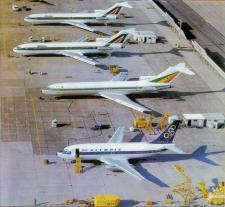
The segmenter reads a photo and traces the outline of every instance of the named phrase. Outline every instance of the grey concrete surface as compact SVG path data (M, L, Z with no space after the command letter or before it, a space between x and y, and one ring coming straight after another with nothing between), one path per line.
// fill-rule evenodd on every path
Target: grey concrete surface
M0 206L7 206L32 205L35 198L38 204L62 204L65 199L84 199L92 197L99 193L115 193L121 195L122 200L135 200L141 202L145 200L152 200L161 206L167 194L172 192L172 187L180 183L181 179L174 169L173 164L182 164L196 187L199 181L204 181L210 186L214 185L213 179L219 178L224 180L225 163L224 154L225 147L224 140L224 129L206 129L183 128L178 131L175 139L178 146L190 155L175 155L169 152L153 156L136 164L136 168L148 178L150 182L139 182L126 174L108 171L103 164L95 167L92 163L84 163L84 174L78 174L74 173L74 165L59 159L55 155L56 151L61 149L69 144L93 142L106 142L118 126L126 126L125 141L129 141L136 136L140 136L143 141L149 141L154 139L156 135L150 135L144 129L142 138L138 132L129 132L128 128L132 125L133 119L142 114L126 107L102 98L55 99L47 97L43 100L39 99L41 88L56 82L107 80L112 78L108 71L101 70L96 74L96 68L67 57L7 57L8 53L12 54L11 49L18 44L23 42L31 35L36 37L47 36L60 40L66 40L71 41L87 34L96 37L96 35L71 26L33 26L23 22L23 17L29 14L24 12L14 13L8 9L5 14L11 17L8 24L1 19L1 25L4 26L7 43L1 50L0 73L0 82L2 90L0 92L1 115L0 134ZM106 32L133 27L143 30L152 30L158 35L166 39L165 43L158 43L154 45L128 45L123 49L112 52L111 56L99 60L106 64L117 64L127 71L130 79L142 75L154 75L179 62L184 62L197 74L193 77L182 75L176 80L176 84L174 88L155 94L148 94L144 96L133 96L136 100L160 113L169 112L180 116L184 113L218 112L225 113L225 107L224 83L192 50L184 49L179 50L175 48L178 37L151 6L147 1L129 1L136 9L125 10L132 18L120 19L121 24L113 27L97 27ZM106 8L116 1L102 0L96 1L92 0L78 1L68 0L62 1L54 0L55 7L39 3L26 3L32 7L31 13L63 11L76 11ZM110 129L96 131L90 130L95 124L95 120L111 125ZM56 119L69 125L59 128L51 128L51 120ZM208 161L205 156L219 165L217 167L198 160ZM180 206L180 198L175 195L175 204ZM182 40L182 47L189 47L189 43ZM51 164L44 164L44 159L49 159ZM28 75L29 69L38 74ZM202 200L197 199L194 203L202 204ZM11 3L7 2L5 7L10 9ZM26 1L21 1L17 3L22 5ZM44 71L48 75L39 75ZM25 26L18 26L19 22Z

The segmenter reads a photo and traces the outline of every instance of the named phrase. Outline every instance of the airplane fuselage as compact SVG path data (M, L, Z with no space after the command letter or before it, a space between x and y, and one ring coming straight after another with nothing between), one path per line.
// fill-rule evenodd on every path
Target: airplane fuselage
M59 54L63 53L63 51L69 52L73 52L77 53L82 52L82 54L87 54L103 52L107 52L108 50L120 48L122 47L122 44L118 43L114 43L109 45L110 46L105 46L106 43L102 42L46 42L48 43L42 42L36 42L34 43L30 43L22 44L14 48L13 51L19 54L26 55L50 54Z
M71 22L76 23L104 23L107 21L116 19L116 15L111 15L103 16L99 13L100 14L96 13L46 13L44 14L33 14L28 16L24 18L24 20L33 24L65 24L71 21Z
M166 150L164 144L156 144L142 143L144 142L139 143L135 142L136 143L102 143L82 144L72 145L67 147L62 151L57 151L57 156L62 158L64 159L73 160L76 156L76 150L80 151L79 152L80 157L81 156L83 160L100 160L105 157L109 156L113 156L114 158L123 156L122 157L127 160L132 159L137 159L149 157L151 155L155 153L161 152Z
M57 96L64 95L99 95L99 93L104 92L127 94L134 94L145 93L159 90L171 87L171 83L156 83L145 81L105 81L103 82L89 82L67 83L60 83L51 85L46 88L42 89L42 93L49 95L53 95Z

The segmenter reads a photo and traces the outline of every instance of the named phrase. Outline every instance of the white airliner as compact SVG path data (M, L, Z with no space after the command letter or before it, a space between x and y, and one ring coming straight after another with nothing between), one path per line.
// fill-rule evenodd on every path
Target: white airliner
M184 152L178 148L176 146L173 140L180 121L176 119L172 124L167 127L162 134L158 136L155 140L150 143L144 142L122 143L124 135L124 127L119 127L111 138L107 143L98 143L82 144L72 145L65 148L61 151L57 152L57 156L64 159L72 160L80 155L82 160L98 160L106 164L106 167L112 170L121 170L131 175L140 180L146 180L129 162L130 158L131 159L145 158L150 156L154 153L163 152L161 151L170 150L180 154L184 154Z
M97 82L78 82L58 83L50 85L42 90L43 95L44 94L57 96L82 95L94 95L101 96L141 112L147 112L151 110L139 104L134 102L126 96L132 94L148 93L172 87L172 82L180 73L184 73L190 75L194 75L194 73L186 67L185 63L181 63L175 66L170 67L166 70L158 75L154 76L141 76L138 81L124 81L126 77L124 73L120 73L120 76L116 79L112 79L111 81Z
M131 28L126 30L122 30L116 34L111 37L106 39L105 41L87 42L80 41L78 42L37 42L22 44L14 48L13 51L16 53L21 54L25 56L34 55L47 55L51 54L62 55L74 58L74 59L93 65L103 65L97 61L94 60L87 57L86 56L86 55L91 54L95 54L108 52L109 50L122 48L126 42L132 34L132 32L136 29L132 28Z
M118 15L121 11L123 7L132 8L134 8L132 6L127 3L129 2L123 2L121 3L117 3L108 9L104 10L95 10L94 13L48 13L36 14L32 14L24 18L25 21L30 22L33 24L69 24L89 31L93 32L96 30L85 24L96 23L107 23L111 21L116 20Z

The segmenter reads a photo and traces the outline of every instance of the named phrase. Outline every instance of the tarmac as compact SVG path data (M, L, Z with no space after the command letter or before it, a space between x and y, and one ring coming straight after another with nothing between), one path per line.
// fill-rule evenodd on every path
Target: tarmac
M12 12L10 0L0 1L0 48L1 52L0 61L0 105L1 109L0 138L0 206L23 206L37 204L45 206L50 205L63 204L66 199L86 199L101 193L112 193L119 194L123 201L123 206L130 206L133 201L142 202L146 200L152 200L157 205L162 206L167 194L172 192L172 187L182 182L180 175L176 172L173 165L178 164L182 165L196 187L199 181L204 181L209 186L214 186L217 179L225 180L225 152L224 135L225 129L210 129L182 128L178 131L175 139L177 146L189 154L178 155L167 152L156 155L135 164L137 170L143 174L149 181L141 182L124 173L112 172L106 169L103 164L83 163L85 171L81 174L74 173L74 164L62 160L56 157L56 152L68 145L79 143L87 143L106 142L118 126L126 126L125 141L151 141L160 132L155 130L155 135L149 135L147 131L135 132L130 132L129 128L133 122L134 118L143 114L111 101L99 97L87 98L66 98L56 99L42 95L40 91L45 86L58 82L111 80L112 76L108 71L80 62L68 57L24 57L13 54L12 48L27 41L31 35L35 39L39 39L43 36L60 41L72 41L86 35L97 38L97 35L69 25L45 26L34 26L23 21L24 17L30 13L51 12L73 12L107 8L117 1L109 0L90 0L78 1L70 0L54 0L54 6L36 2L20 1L16 4L31 7L31 11ZM117 25L109 26L92 26L109 34L115 30L134 27L138 30L148 30L153 31L161 38L161 42L154 44L131 44L122 49L114 51L108 57L97 59L106 65L117 64L124 70L128 70L128 78L137 78L142 75L155 75L170 67L184 61L191 70L195 72L195 76L182 75L176 79L175 87L158 93L132 96L135 100L161 114L168 112L182 117L182 113L196 113L217 112L225 114L225 97L224 90L225 82L216 72L202 61L186 40L181 39L181 49L176 48L178 37L147 0L135 1L128 1L136 9L126 9L127 18L120 18ZM110 125L109 129L95 131L91 129L97 122ZM66 125L56 128L51 128L51 122L54 118ZM173 194L175 205L180 206L181 198ZM196 199L193 204L205 204L202 199ZM47 166L43 161L47 159L51 162ZM197 187L196 194L199 198Z
M204 2L200 3L199 1L188 1L190 2L178 0L170 1L164 1L158 0L166 9L168 11L180 21L182 21L182 28L186 28L186 34L187 38L195 40L205 49L207 53L216 63L225 72L225 45L224 47L225 38L223 30L223 26L220 25L221 19L224 12L223 6L225 2L219 1L214 1ZM220 3L220 9L218 8Z

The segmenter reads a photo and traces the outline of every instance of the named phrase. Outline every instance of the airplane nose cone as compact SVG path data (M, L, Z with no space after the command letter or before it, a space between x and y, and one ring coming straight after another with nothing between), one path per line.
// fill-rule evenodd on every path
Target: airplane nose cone
M56 151L56 156L59 157L63 158L62 157L62 153L58 151L57 153Z
M30 20L29 16L28 16L24 18L24 21L29 22L30 22Z
M16 46L14 49L13 47L13 52L17 53L18 51Z
M49 92L48 88L44 88L40 91L44 94L49 94Z

